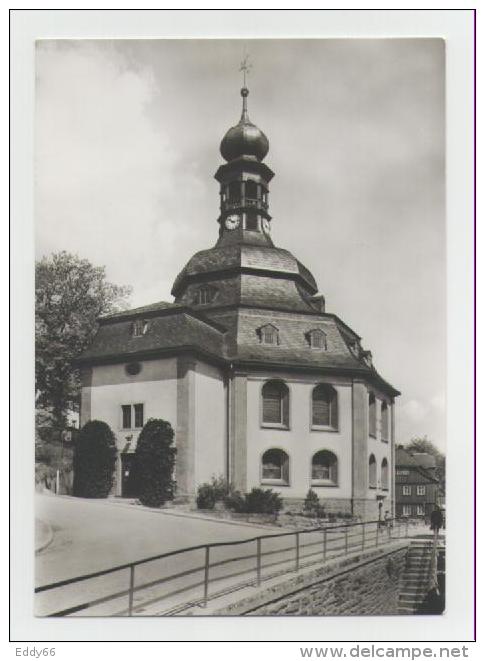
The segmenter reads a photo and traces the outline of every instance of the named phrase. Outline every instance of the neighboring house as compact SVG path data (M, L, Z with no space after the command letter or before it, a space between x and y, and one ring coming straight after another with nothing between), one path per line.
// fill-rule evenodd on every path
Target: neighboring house
M362 349L359 336L334 313L327 312L313 275L287 250L275 247L271 235L273 222L269 212L269 185L274 173L263 161L270 147L266 136L250 122L247 112L247 88L242 88L243 110L239 123L228 130L219 147L225 162L214 175L220 185L220 211L216 246L196 253L177 276L172 289L174 303L161 302L101 318L98 334L80 361L83 376L81 426L89 419L105 420L116 433L119 452L115 494L129 495L129 472L139 432L149 417L168 419L175 431L177 499L194 500L198 485L221 473L243 493L254 487L274 488L288 501L302 501L310 488L315 490L328 511L345 511L376 519L379 501L386 501L384 508L393 511L394 398L401 394L381 377L373 366L371 353ZM305 218L296 219L294 233L306 234ZM308 233L307 242L321 241L321 237ZM199 222L196 209L187 223ZM157 250L147 244L143 250Z
M422 517L428 519L435 505L439 500L439 481L436 475L436 461L434 457L426 453L418 453L405 450L403 446L398 446L396 453L396 473L395 477L396 501L396 516Z

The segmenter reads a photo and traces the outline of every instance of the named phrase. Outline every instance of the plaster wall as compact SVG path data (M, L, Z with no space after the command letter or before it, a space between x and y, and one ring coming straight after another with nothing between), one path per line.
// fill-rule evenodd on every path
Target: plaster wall
M343 498L350 499L352 494L352 421L351 411L352 403L351 383L342 379L320 379L273 374L263 377L249 376L247 384L247 488L259 487L272 488L280 492L284 498L304 498L310 487L314 489L320 498L337 499ZM267 378L283 378L290 391L289 429L267 428L261 426L261 389ZM315 385L324 382L331 383L338 393L339 426L337 431L311 430L311 401L312 391ZM271 448L278 448L284 450L290 458L289 474L289 485L266 485L261 483L261 459L264 452ZM316 486L311 484L311 463L313 455L320 450L329 450L338 457L338 486Z

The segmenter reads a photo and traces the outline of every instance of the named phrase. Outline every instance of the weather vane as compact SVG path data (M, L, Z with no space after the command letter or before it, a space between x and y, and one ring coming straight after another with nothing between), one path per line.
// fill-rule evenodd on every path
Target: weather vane
M246 77L249 73L252 68L252 65L249 61L249 56L247 53L243 58L243 59L241 63L239 71L243 71L243 86L246 87Z

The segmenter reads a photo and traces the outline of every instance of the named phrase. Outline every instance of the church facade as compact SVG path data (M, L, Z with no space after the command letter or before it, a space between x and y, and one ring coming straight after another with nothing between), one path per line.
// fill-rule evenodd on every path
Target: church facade
M274 174L264 161L270 146L265 134L249 120L247 106L248 89L242 87L242 119L224 135L220 148L224 162L214 175L220 186L219 236L214 247L196 253L177 276L172 289L173 303L162 302L102 317L94 341L79 360L82 370L81 425L91 419L105 420L115 432L119 451L115 487L116 495L129 495L129 472L139 432L149 417L168 419L175 431L177 499L193 501L199 485L221 474L243 493L257 487L276 489L288 503L302 501L310 488L316 492L328 511L350 512L370 519L381 510L394 511L394 400L400 393L380 376L373 366L371 353L362 349L360 337L335 314L326 311L325 302L310 271L287 250L275 246L272 239L272 220L269 210L269 184Z

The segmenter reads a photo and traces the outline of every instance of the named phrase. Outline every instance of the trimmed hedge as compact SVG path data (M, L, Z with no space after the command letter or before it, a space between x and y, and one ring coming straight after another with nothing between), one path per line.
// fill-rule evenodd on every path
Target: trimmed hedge
M175 463L176 449L173 445L174 433L170 423L164 420L151 418L147 421L140 434L135 452L133 471L134 471L134 482L138 497L142 504L149 507L159 507L167 501L173 499L175 487L173 479L173 472Z
M113 485L114 473L117 452L114 434L109 426L104 421L93 420L86 423L80 432L75 445L73 465L74 471L73 496L89 498L106 498L109 494Z

